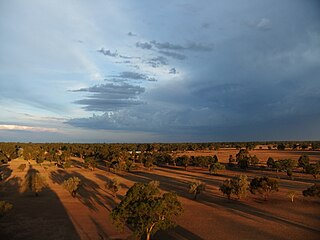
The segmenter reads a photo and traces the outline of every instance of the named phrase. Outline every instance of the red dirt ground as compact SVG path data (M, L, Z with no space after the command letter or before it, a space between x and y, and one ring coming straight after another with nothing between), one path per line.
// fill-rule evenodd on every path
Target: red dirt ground
M31 160L31 166L46 177L49 186L36 198L32 193L21 193L20 186L28 170L21 172L16 168L22 163L26 163L25 160L17 159L0 168L7 173L8 178L0 183L1 199L12 203L15 207L9 214L0 219L0 239L130 239L131 231L126 228L123 232L119 232L113 225L109 215L111 210L120 200L130 186L137 182L148 182L152 180L159 180L162 191L176 191L185 211L177 220L177 225L174 229L159 232L151 239L195 239L291 239L320 239L320 200L302 197L301 191L319 181L306 174L295 173L294 180L288 179L284 173L280 173L280 191L270 195L269 201L263 201L260 196L250 195L244 200L228 200L218 190L222 181L234 175L245 174L250 177L261 175L276 176L274 172L267 170L258 170L238 171L222 170L217 176L210 175L206 169L196 168L190 168L186 171L179 167L156 167L153 171L139 170L129 173L122 172L115 174L99 169L92 171L75 166L66 170L44 164L40 166ZM255 154L264 162L269 156L279 159L290 157L296 160L302 152L266 150L255 150L250 153ZM83 184L77 197L73 198L61 185L64 179L70 176L77 176L82 180ZM188 183L193 179L198 179L206 183L206 190L196 202L188 192ZM105 188L106 181L116 176L120 181L122 187L115 200L111 195ZM222 150L204 154L217 154L221 162L226 162L230 154L235 155L238 151ZM295 190L297 194L293 204L287 196L288 190ZM320 152L312 152L311 159L315 161L320 160Z

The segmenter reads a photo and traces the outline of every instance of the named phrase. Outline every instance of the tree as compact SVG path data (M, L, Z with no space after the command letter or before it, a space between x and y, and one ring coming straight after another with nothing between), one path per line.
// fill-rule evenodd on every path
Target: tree
M13 205L5 201L0 201L0 217L2 217L13 208Z
M296 194L296 192L294 191L288 191L287 196L290 198L292 203L294 202L294 198Z
M295 160L289 159L285 159L283 160L279 160L281 169L282 170L286 171L287 175L292 179L293 173L293 168L297 165L297 161Z
M192 180L194 181L190 182L189 187L189 192L193 194L194 195L194 199L197 199L197 196L202 193L205 189L205 183L204 183L199 180Z
M270 168L274 168L275 160L271 157L269 157L267 161L267 166Z
M305 190L303 190L303 196L308 197L306 196L315 197L320 197L320 184L316 184L316 182L314 185Z
M277 149L280 150L285 150L285 146L286 147L283 143L281 143L277 145Z
M249 167L250 159L251 158L247 149L240 149L238 153L237 155L236 153L236 160L238 163L239 167L243 169L247 169Z
M246 175L235 176L234 178L225 180L222 185L221 184L219 190L230 199L232 194L236 195L238 199L240 199L244 197L246 197L249 187L249 183Z
M253 195L254 194L258 193L264 196L264 200L266 201L268 197L269 194L274 191L278 191L278 181L275 179L270 178L266 177L257 177L253 179L252 179L250 183L250 191Z
M154 160L155 162L154 158L151 153L143 153L145 154L141 154L142 162L145 168L147 168L148 170L152 170L151 169L154 165Z
M112 192L112 196L115 197L116 197L116 194L120 189L121 188L119 179L115 178L113 178L113 179L109 181L106 185L106 188L110 190Z
M320 173L320 162L315 163L317 164L309 164L304 166L305 172L308 174L312 174L315 179L317 179L317 175L319 175Z
M248 179L246 175L241 175L237 177L234 177L231 181L233 188L233 189L232 193L236 195L238 198L239 199L243 198L247 196L247 193L249 189L249 183Z
M26 190L28 190L34 192L37 197L42 190L42 189L46 187L47 185L45 177L43 176L38 172L31 169L31 170L28 171L26 178Z
M310 160L308 155L304 155L306 154L302 155L301 155L298 160L298 166L303 168L307 165L309 165Z
M189 166L190 162L190 157L186 155L182 155L184 156L180 156L175 159L175 162L179 165L185 166L184 167L186 171L188 166Z
M149 240L151 235L160 229L166 229L174 224L173 218L181 214L182 212L182 206L175 193L168 193L160 194L159 182L153 181L148 184L140 183L135 183L127 192L123 199L116 208L112 209L111 216L115 225L122 229L125 224L130 226L136 236L140 238L145 234L147 240Z
M252 156L250 158L250 164L254 166L257 166L255 165L259 164L260 160L259 159L256 155Z
M231 180L232 179L227 179L221 184L223 185L220 185L219 189L223 194L227 196L228 199L231 199L231 195L233 190L233 186Z
M81 182L81 180L77 177L70 177L70 178L64 181L63 183L63 187L68 191L71 193L72 197L75 197L78 190L80 186Z
M224 166L219 163L220 162L216 162L212 164L211 164L209 168L210 175L211 174L217 174L218 170L220 170L224 169Z

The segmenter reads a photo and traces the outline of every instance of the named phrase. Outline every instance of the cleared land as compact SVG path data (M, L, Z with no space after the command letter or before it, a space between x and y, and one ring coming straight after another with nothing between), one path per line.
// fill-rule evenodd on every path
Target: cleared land
M314 180L312 176L301 173L294 173L294 180L290 180L284 173L280 173L280 191L270 195L270 199L265 202L260 196L250 195L244 200L229 200L220 193L219 185L227 178L244 173L250 177L266 175L272 177L276 177L276 173L267 169L263 170L234 171L226 170L220 171L218 175L210 175L206 169L189 167L187 171L180 167L156 167L151 171L140 169L131 173L121 172L116 174L108 172L101 168L93 171L81 168L81 159L74 159L74 167L67 169L60 169L53 165L49 166L45 163L41 166L30 160L31 166L46 177L49 186L36 198L33 193L22 193L20 186L24 179L29 167L23 172L17 169L20 164L27 161L20 159L15 159L1 169L6 172L6 179L0 183L1 191L6 194L0 198L13 204L14 208L8 215L0 219L0 239L128 239L132 232L127 228L121 233L113 226L109 216L111 210L131 186L136 182L148 182L152 180L159 180L162 191L176 191L185 211L177 220L177 227L171 230L157 233L152 239L278 239L319 239L320 233L320 200L302 197L301 191L307 188L320 180ZM282 159L287 158L298 159L303 152L299 151L254 150L249 153L258 156L263 162L270 156L276 159ZM76 198L72 197L62 186L62 182L70 176L76 176L80 178L83 184ZM188 183L193 179L198 179L206 183L207 187L205 191L196 202L188 192ZM188 155L210 155L217 154L220 162L226 162L231 153L234 157L238 150L222 149L218 151L196 152L187 152ZM105 188L106 181L115 177L121 181L121 188L117 197L113 198L110 192ZM312 161L320 161L320 152L307 152ZM292 189L297 193L293 204L286 194Z

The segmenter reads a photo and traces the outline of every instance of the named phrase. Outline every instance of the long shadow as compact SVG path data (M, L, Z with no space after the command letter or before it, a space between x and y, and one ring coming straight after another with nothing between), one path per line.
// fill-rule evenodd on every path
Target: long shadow
M199 203L216 208L217 207L223 208L231 211L234 213L243 217L246 216L246 218L251 215L253 217L259 217L263 219L267 220L300 228L304 230L310 231L314 233L320 233L320 229L316 229L312 227L306 225L302 223L295 222L281 217L275 216L269 213L241 202L235 202L235 204L230 204L230 201L226 201L226 199L222 197L206 192L204 192L200 197L198 201ZM160 188L166 191L175 191L179 196L187 198L191 198L187 191L188 190L186 182L183 182L171 177L166 177L158 175L154 173L140 172L136 172L134 176L128 174L125 177L132 181L141 182L147 182L151 180L156 180L160 181Z
M227 209L232 210L234 210L232 212L237 214L241 216L246 216L242 214L247 214L251 215L255 217L259 217L266 220L279 223L288 225L299 228L319 234L320 234L320 229L314 228L310 226L305 225L305 224L289 220L281 217L275 216L273 214L269 213L248 205L241 202L237 202L234 204L226 204L221 201L217 201L217 197L213 202L213 199L208 197L202 197L198 202L206 205L215 207L218 205Z
M166 231L159 231L156 233L154 235L153 239L161 239L180 240L202 240L204 239L186 229L179 225L171 229L170 229Z
M51 240L58 239L71 239L69 240L81 239L77 232L65 209L54 191L47 187L40 193L39 197L36 197L32 194L20 194L21 178L16 177L12 177L3 183L0 183L1 195L4 194L3 199L13 204L13 210L0 219L0 239L47 239ZM27 173L26 177L37 172L38 171L30 167Z
M8 167L9 165L7 164L3 164L5 165L1 165L0 168L0 182L3 181L4 181L10 177L12 173L12 170Z
M169 170L171 173L176 174L180 176L187 177L191 179L197 179L202 181L206 183L206 184L217 185L221 184L223 182L222 178L221 180L216 180L211 177L225 177L230 178L230 176L222 174L218 174L212 175L209 173L201 172L201 173L193 171L179 171ZM169 172L165 170L160 168L157 168L157 171L164 172L164 173ZM192 174L193 173L195 174Z
M77 177L81 180L82 184L81 188L79 190L79 200L88 207L93 210L95 211L99 210L95 207L95 203L105 208L110 211L116 205L115 201L111 195L107 193L108 194L101 194L98 190L106 192L104 189L100 188L100 186L92 180L85 177L81 174L77 172L72 172L72 175Z

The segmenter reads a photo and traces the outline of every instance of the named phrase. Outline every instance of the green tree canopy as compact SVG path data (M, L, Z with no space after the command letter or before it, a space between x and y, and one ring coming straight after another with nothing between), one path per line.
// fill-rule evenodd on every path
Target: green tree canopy
M269 194L274 191L278 191L278 181L275 179L270 178L266 177L256 177L250 181L250 190L252 194L254 194L258 193L264 196L264 200L267 200Z
M147 240L150 240L150 235L161 229L165 229L173 225L174 225L173 217L180 215L182 212L182 207L175 193L168 193L160 194L159 182L153 181L148 184L140 183L135 183L128 191L117 207L112 210L111 217L116 225L121 228L126 224L130 226L136 236L141 237L145 234Z

